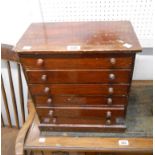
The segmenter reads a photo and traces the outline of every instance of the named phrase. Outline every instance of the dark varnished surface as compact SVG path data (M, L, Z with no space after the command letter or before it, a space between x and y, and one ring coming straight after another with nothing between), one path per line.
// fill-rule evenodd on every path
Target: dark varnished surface
M111 117L109 118L111 122L111 124L115 124L116 122L116 118L124 118L125 114L124 109L124 107L106 108L108 107L97 108L93 107L85 108L80 107L68 108L70 107L66 108L59 107L57 108L43 108L39 107L41 108L36 108L37 112L39 116L42 121L40 122L43 123L47 123L43 121L42 119L46 118L50 118L52 125L52 118L55 118L56 120L56 121L54 124L80 124L80 122L84 122L84 124L91 124L91 120L94 121L94 123L97 119L100 120L102 120L102 123L100 122L101 125L106 123L107 117L106 119L107 112L109 112L111 113ZM63 118L65 118L64 120L71 119L72 117L73 121L75 118L77 121L67 123L67 121L63 122L62 120L60 123L58 122L57 121L60 117L63 121ZM53 111L52 115L49 114L50 111ZM82 121L86 119L86 120L90 120L88 123L86 121ZM92 123L93 126L93 122Z
M127 97L119 96L115 96L111 97L112 101L113 102L109 105L107 100L108 98L108 96L80 96L74 95L76 96L54 96L42 95L40 96L34 96L34 98L36 106L41 106L50 107L54 106L63 107L67 107L84 106L82 107L89 106L109 106L118 105L118 106L122 105L126 105L127 104L128 98ZM46 101L50 98L52 99L52 102L50 104Z
M47 85L35 84L29 84L29 88L30 88L32 94L35 95L54 95L77 95L75 94L82 95L115 95L127 95L128 93L129 86L127 85L112 85L112 86L101 84L67 84L54 84L50 85L46 84ZM112 94L110 94L108 90L110 86L111 87L115 90L114 91ZM49 92L45 93L44 91L45 87L48 87L50 89Z
M101 53L108 52L115 52L120 53L121 51L126 52L137 52L141 51L141 47L133 30L131 23L127 21L108 21L104 22L83 22L49 23L35 23L31 24L27 31L25 33L17 44L15 50L21 53L29 53L33 52L44 53L72 53L72 51L66 51L68 45L77 45L82 48L78 52L97 52ZM122 45L126 43L133 45L129 48L127 48ZM32 48L28 50L22 49L25 46L29 46Z
M40 116L41 124L39 125L48 124L46 125L50 124L51 126L54 125L58 127L59 126L63 126L63 125L67 126L68 124L68 127L72 125L73 128L76 125L85 125L85 126L89 125L90 127L90 124L93 128L93 125L107 125L106 121L107 120L103 117L98 118L92 117L93 118L85 117L81 119L81 117L73 117L75 118L69 117L61 117L61 116L53 118L56 119L56 123L53 123L53 119L48 117L45 117L42 116L41 118ZM113 125L117 125L116 120L117 116L115 119L115 117L111 119L111 125L110 123L111 127ZM48 118L49 120L49 122L48 123L44 122L44 119L46 118L46 119ZM123 125L125 124L120 124Z
M78 54L79 55L74 54L72 55L52 55L54 56L48 55L31 55L26 57L25 55L23 56L21 56L20 60L24 67L28 69L117 69L127 69L131 68L134 60L133 59L133 55L129 54L110 54L94 55L90 54L92 55ZM38 58L43 60L43 64L41 65L37 65ZM116 62L115 64L112 64L110 61L111 58L115 58Z
M75 127L71 128L73 132L67 132L67 133L68 136L77 137L121 137L122 139L125 138L125 139L131 137L135 138L139 137L147 139L153 136L153 90L152 83L150 84L144 81L140 82L142 84L140 84L136 81L137 82L132 85L131 90L127 111L126 118L126 124L127 128L125 132L123 133L107 133L101 132L103 133L99 133L95 132L98 130L94 130L93 133L88 132L82 133L84 132L74 132ZM63 136L64 132L52 132L48 131L50 132L44 132L43 131L42 136ZM67 129L65 130L66 132L68 128L67 127L61 128L57 126L58 131L63 131L63 129ZM90 126L90 130L85 129L86 131L90 131L92 129ZM77 130L81 131L83 130L79 128ZM45 125L43 128L45 129Z
M131 70L49 70L43 71L45 70L37 71L30 71L28 70L26 74L27 74L29 83L51 83L129 83L131 75ZM111 78L110 75L113 75L114 77L115 78ZM45 77L44 79L42 78Z
M41 114L41 116L48 117L58 117L56 116L64 117L62 116L66 117L70 117L74 118L77 117L82 118L86 117L93 118L99 117L106 118L106 113L107 111L111 111L112 115L111 117L120 116L120 117L122 116L123 118L124 114L124 107L83 107L85 108L81 107L60 107L48 108L40 107L36 107L36 109L38 113L39 117ZM51 109L53 112L52 116L51 114L50 116L49 112Z
M19 55L20 61L23 65L26 77L31 94L36 106L41 122L47 124L41 124L40 129L62 130L85 131L83 130L102 131L106 130L113 131L121 131L125 129L124 122L128 99L134 64L135 53L142 51L139 43L130 23L126 21L118 21L116 22L79 22L57 23L36 23L31 25L17 44L15 49ZM106 121L105 111L109 109L113 110L111 121L111 126L105 126ZM115 120L117 116L123 118L122 124L116 124ZM48 116L49 110L48 108L53 108L54 112L52 116ZM112 100L112 104L107 104L108 97ZM54 120L56 124L52 124ZM70 127L66 125L70 123ZM75 124L78 125L76 129ZM99 126L92 126L94 125L101 125ZM108 108L105 110L102 108Z

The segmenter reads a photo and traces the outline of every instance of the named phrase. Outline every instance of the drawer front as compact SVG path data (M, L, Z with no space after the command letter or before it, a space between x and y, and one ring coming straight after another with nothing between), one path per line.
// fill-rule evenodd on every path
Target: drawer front
M127 68L128 69L132 67L133 59L134 58L130 55L126 56L127 55L119 56L107 55L109 56L98 56L90 57L86 56L76 57L54 57L46 57L44 58L41 56L37 58L27 57L21 57L20 60L23 65L24 66L28 69L100 69L115 68L119 68L123 69Z
M124 117L124 107L115 107L111 108L101 107L84 107L86 108L80 107L71 107L65 108L67 107L48 108L40 108L36 107L36 109L38 113L39 116L48 117L48 116L55 117L71 117L88 118L86 117L91 118L91 117L93 118L97 117L102 118L106 118L108 112L110 112L111 118L114 117Z
M29 84L30 92L31 90L32 95L67 95L127 95L129 90L129 85L113 85L95 84L53 84L49 85L37 84Z
M47 123L49 123L48 121L56 121L54 122L52 123L57 123L55 122L57 121L53 119L66 118L70 118L82 120L84 119L91 120L91 119L94 120L99 119L97 120L102 120L102 124L103 122L105 123L109 121L109 125L110 124L116 123L116 118L119 119L124 118L125 116L125 112L123 107L119 108L118 107L112 108L94 108L92 107L88 108L88 107L84 109L84 108L64 108L60 107L62 108L36 108L38 115L41 120L45 118L49 118L49 120L43 120ZM76 121L75 123L77 123Z
M128 83L130 82L131 72L130 70L88 70L90 71L82 70L55 70L57 71L51 70L53 71L27 71L28 78L28 82L31 83Z
M40 118L40 122L43 124L70 124L74 125L77 124L81 125L83 124L88 125L86 124L97 125L101 125L105 124L106 121L102 118L103 119L99 118L95 119L83 118L82 119L76 118L72 118L60 117L56 118L55 116L55 118L49 117L38 117Z
M49 96L43 95L45 96L34 96L34 101L35 99L36 106L63 106L68 107L73 106L71 107L80 106L100 106L107 105L105 106L122 105L126 105L128 101L128 99L127 97L117 96L110 97L100 96Z
M69 125L119 125L123 124L122 125L124 124L122 123L119 122L120 119L123 120L122 122L125 120L122 118L114 118L114 119L109 121L109 119L99 118L94 118L96 119L92 118L91 119L89 118L76 118L60 117L53 117L55 118L49 117L40 117L40 122L43 124L47 124L47 125L51 124L60 125L60 126L64 124ZM89 130L84 130L87 131ZM69 127L68 125L67 127ZM75 131L74 129L73 131Z

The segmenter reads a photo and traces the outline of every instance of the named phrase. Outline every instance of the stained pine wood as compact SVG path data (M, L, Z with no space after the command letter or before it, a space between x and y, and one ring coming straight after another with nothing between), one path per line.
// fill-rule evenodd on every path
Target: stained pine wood
M81 48L77 51L90 53L93 52L99 53L112 52L118 52L116 53L125 52L123 53L137 52L141 51L141 47L136 36L132 27L131 23L127 21L107 21L105 22L78 22L44 23L35 23L31 24L27 31L24 34L18 43L15 50L21 53L26 53L26 54L34 52L39 53L49 53L53 52L66 53L76 53L73 51L66 51L68 45L77 45ZM131 45L130 49L123 45L126 43ZM24 46L28 46L28 48L24 48Z
M124 154L129 153L146 153L151 154L152 152L152 139L150 138L131 138L129 137L124 139L128 140L130 145L126 146L120 146L118 145L118 141L123 139L125 138L116 138L88 137L84 137L56 136L48 136L43 138L45 138L45 142L40 144L39 140L40 136L40 131L38 127L39 123L37 116L34 118L35 124L32 125L34 126L30 128L30 131L26 140L25 147L26 150L43 150L41 151L47 150L52 152L55 151L62 151L73 152L71 151L78 152L91 152L114 153L118 154L120 153Z
M18 134L19 130L16 128L5 127L7 126L1 128L1 154L4 155L15 155L15 148L16 138Z
M1 140L2 142L1 149L2 147L1 154L6 155L14 155L15 153L15 144L18 132L19 132L20 125L19 127L18 109L17 106L16 99L19 100L15 96L14 82L12 76L13 76L12 71L11 63L9 62L14 61L12 62L17 63L18 75L19 79L19 97L20 95L19 101L20 101L19 103L22 108L22 114L24 114L23 101L23 93L21 76L21 72L20 68L18 68L20 66L18 56L16 52L14 51L13 46L4 44L1 44L1 57L4 62L6 62L7 66L6 68L8 71L9 80L7 81L10 86L11 97L12 99L10 103L9 104L8 95L8 90L3 81L5 77L2 71L1 80L1 85L2 95L4 103L4 110L6 113L6 117L1 113L1 119L2 123L1 134L2 138ZM10 104L13 104L13 115L10 115ZM14 123L10 120L15 120L15 125L14 127ZM23 123L25 123L25 119L23 119Z
M28 108L29 110L29 115L26 122L25 122L23 126L19 132L17 137L16 140L15 151L16 149L16 155L24 155L24 144L26 136L28 132L28 130L32 123L35 115L35 109L33 104L31 100L29 100Z
M18 55L14 50L13 48L15 48L11 45L5 44L1 44L1 59L5 60L14 61L18 62L19 60Z

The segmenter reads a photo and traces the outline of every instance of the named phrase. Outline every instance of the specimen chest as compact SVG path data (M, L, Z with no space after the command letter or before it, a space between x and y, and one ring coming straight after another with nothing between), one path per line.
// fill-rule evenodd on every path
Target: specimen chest
M32 23L17 44L15 49L19 56L19 59L23 67L29 90L35 106L40 122L40 130L63 131L95 131L116 132L125 130L125 120L132 77L136 53L141 51L141 47L130 22L124 21L110 21L106 22L73 22L51 23Z

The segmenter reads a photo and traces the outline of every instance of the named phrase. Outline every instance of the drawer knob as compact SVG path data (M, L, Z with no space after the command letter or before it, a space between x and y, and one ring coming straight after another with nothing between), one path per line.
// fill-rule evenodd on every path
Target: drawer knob
M50 121L50 119L49 118L45 118L44 121L44 123L49 123Z
M47 100L47 104L51 104L52 102L52 98L48 98Z
M111 86L108 90L108 91L111 95L114 91L114 90Z
M111 120L109 119L107 119L106 122L107 125L110 125L111 124Z
M48 114L50 116L52 116L54 111L52 110L50 110Z
M116 59L115 58L111 58L110 61L111 64L116 64Z
M49 93L50 89L49 87L45 87L44 89L44 93Z
M72 99L71 98L67 98L67 101L71 101Z
M38 59L37 61L37 65L40 66L42 66L44 62L44 60L42 59Z
M111 105L112 103L112 98L107 98L107 104Z
M47 79L47 75L42 75L41 78L42 81L46 81Z
M110 119L111 117L111 111L107 111L106 116L107 119Z
M53 122L55 125L56 121L56 118L53 118Z
M110 80L114 80L115 78L115 74L111 73L110 75L109 73L109 78Z

